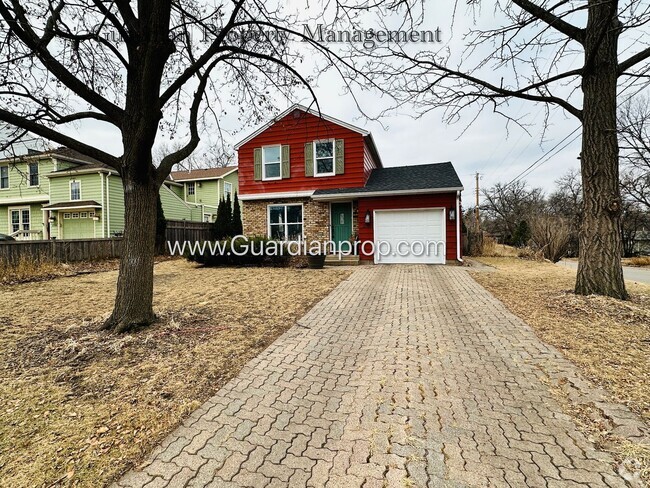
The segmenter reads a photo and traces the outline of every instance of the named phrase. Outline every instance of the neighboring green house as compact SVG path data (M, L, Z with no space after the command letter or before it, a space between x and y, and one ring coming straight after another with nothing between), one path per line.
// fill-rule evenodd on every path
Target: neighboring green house
M228 166L227 167L203 169L198 169L187 171L174 171L170 175L174 182L182 183L182 191L179 195L186 202L204 206L205 208L203 219L206 222L213 222L216 217L217 206L222 197L226 199L229 195L232 201L235 192L238 192L238 167Z
M124 228L124 198L121 178L115 170L67 148L60 148L52 151L42 152L32 151L26 155L0 161L0 234L8 234L20 240L57 239L81 239L110 237L123 234ZM216 206L220 197L219 189L227 186L220 176L212 176L195 183L195 192L185 200L191 182L187 178L182 182L169 179L161 186L160 195L164 213L167 220L211 221L216 212ZM235 176L236 181L237 168L229 168L221 173ZM214 186L215 194L209 194ZM180 172L185 176L193 173Z

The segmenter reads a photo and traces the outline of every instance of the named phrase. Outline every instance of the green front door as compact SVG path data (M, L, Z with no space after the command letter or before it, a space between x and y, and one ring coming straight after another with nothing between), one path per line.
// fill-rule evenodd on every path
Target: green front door
M335 243L337 251L341 249L341 243L346 243L342 249L344 251L350 250L350 240L352 233L352 205L349 201L345 203L331 203L331 210L332 240Z

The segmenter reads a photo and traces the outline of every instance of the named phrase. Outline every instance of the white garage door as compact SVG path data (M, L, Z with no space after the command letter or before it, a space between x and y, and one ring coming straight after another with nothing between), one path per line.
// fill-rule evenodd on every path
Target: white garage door
M383 210L375 212L375 263L382 264L415 264L419 263L434 264L444 264L446 244L445 233L445 209L418 209L416 210Z

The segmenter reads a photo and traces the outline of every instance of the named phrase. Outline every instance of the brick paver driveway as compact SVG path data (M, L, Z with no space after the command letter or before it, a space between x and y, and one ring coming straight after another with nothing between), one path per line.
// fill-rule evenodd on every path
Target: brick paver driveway
M626 482L616 474L612 457L595 449L564 414L547 387L549 378L568 377L580 384L574 369L553 349L540 342L529 328L480 286L462 268L423 266L370 266L360 268L327 297L195 413L155 451L143 466L124 477L117 486L157 487L161 486L270 487L303 486L362 487L497 487L626 486Z

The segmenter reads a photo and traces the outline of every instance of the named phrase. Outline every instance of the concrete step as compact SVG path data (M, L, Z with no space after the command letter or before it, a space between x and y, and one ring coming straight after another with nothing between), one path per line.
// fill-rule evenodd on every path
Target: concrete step
M360 261L359 256L352 256L354 255L347 256L343 256L333 255L328 255L325 260L325 265L330 266L350 266L359 265Z

